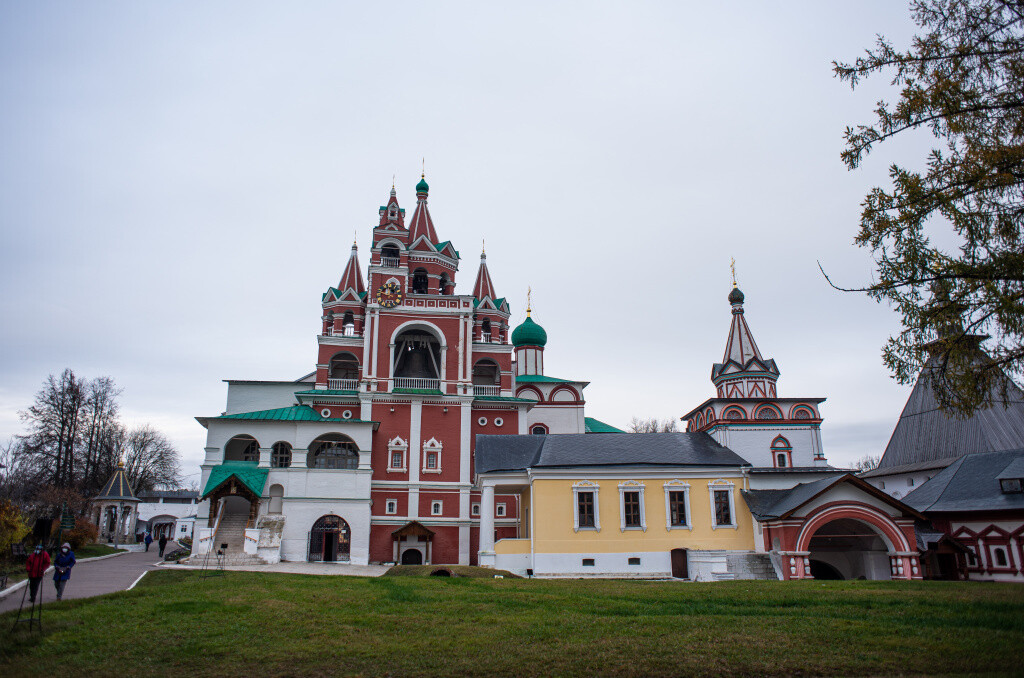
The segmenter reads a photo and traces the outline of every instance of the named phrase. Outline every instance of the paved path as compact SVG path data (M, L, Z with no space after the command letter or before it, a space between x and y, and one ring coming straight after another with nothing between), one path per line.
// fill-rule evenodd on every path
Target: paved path
M160 559L158 555L159 549L154 545L149 552L132 552L114 557L77 563L73 568L64 592L64 599L83 598L124 590L133 584L143 572L153 570ZM0 613L17 609L21 604L25 589L15 591L0 600ZM43 603L48 604L56 602L51 570L42 578ZM177 544L168 543L167 551L173 550Z

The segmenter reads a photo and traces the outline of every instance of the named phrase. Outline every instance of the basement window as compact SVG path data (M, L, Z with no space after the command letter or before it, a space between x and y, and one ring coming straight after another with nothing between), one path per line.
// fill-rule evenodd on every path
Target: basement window
M631 565L640 565L642 560L638 557L631 557L629 558L628 559L628 564Z
M588 567L592 567L595 566L595 559L591 558L583 558L582 561L582 566Z

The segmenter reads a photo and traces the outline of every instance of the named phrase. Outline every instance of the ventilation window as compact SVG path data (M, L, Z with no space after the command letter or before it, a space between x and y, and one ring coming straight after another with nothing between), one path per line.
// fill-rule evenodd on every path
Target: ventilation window
M488 422L487 418L485 417L479 417L478 420L478 425L482 426L486 426Z
M494 421L494 425L497 427L501 427L503 424L503 419L501 418L495 418Z
M631 565L640 565L642 560L638 557L631 557L629 558L628 559L628 564Z
M591 558L583 558L582 561L582 566L591 567L595 566L595 559Z

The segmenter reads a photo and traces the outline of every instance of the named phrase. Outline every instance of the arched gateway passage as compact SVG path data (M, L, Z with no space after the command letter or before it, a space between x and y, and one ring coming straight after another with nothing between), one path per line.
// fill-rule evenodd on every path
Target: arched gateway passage
M809 543L811 575L818 579L855 579L886 580L891 579L889 552L888 546L875 529L867 523L849 518L841 518L824 524L812 536Z
M312 562L322 562L349 561L351 536L349 525L344 519L336 515L325 515L314 523L309 535L308 560Z

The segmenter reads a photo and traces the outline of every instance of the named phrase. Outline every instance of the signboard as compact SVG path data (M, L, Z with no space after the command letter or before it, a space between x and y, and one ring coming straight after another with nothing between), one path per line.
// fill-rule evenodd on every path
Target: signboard
M75 518L72 512L68 511L65 505L62 510L61 523L61 529L67 530L74 529L75 525Z

